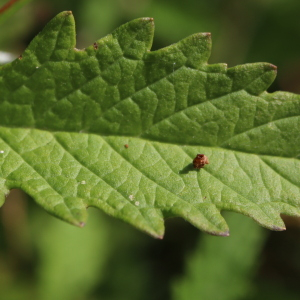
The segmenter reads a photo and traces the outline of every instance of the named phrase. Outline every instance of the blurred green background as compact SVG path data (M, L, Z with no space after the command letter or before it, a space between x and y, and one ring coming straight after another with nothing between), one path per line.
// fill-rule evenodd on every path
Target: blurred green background
M261 228L248 218L231 213L224 214L231 228L231 236L227 238L209 236L200 232L182 219L171 219L166 221L166 234L164 240L156 240L117 220L113 219L94 209L89 209L89 219L85 228L75 228L47 214L25 195L14 189L0 211L0 300L37 299L87 300L102 299L202 299L206 300L241 299L249 300L264 299L300 299L300 259L298 255L300 248L300 220L285 217L287 232L275 233ZM210 63L227 62L229 67L239 64L266 61L278 66L278 77L268 91L281 90L300 93L300 22L299 18L300 0L87 0L20 0L17 8L0 17L0 51L7 51L17 57L50 19L63 10L72 10L75 17L77 29L77 48L84 48L129 20L140 17L154 17L156 28L153 49L162 48L196 32L212 32L213 46ZM0 0L0 6L8 2Z

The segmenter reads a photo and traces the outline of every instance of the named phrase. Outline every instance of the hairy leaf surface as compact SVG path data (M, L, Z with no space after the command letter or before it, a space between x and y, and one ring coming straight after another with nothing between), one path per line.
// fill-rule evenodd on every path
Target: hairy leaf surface
M267 93L266 90L276 76L276 67L267 63L247 64L229 68L224 64L211 65L207 63L211 47L211 38L209 33L195 34L171 46L155 51L150 51L154 29L153 18L144 18L131 21L82 51L75 48L75 24L71 12L63 12L54 18L32 42L19 59L0 68L0 187L2 201L11 188L21 188L49 212L73 224L83 226L86 220L86 208L90 206L98 207L107 213L123 220L156 237L162 237L164 232L164 217L181 216L200 229L215 235L229 235L229 230L219 211L230 210L249 216L265 227L275 230L284 230L284 224L280 217L281 213L300 216L300 117L300 96L285 92ZM211 163L200 170L193 168L192 162L197 153L205 153Z

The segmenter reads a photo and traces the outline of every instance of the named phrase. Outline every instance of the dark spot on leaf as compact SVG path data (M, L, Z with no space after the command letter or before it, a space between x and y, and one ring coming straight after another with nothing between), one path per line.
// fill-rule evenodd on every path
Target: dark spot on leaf
M23 58L21 54L18 58L20 60Z
M129 148L129 145L127 144L124 145L125 148Z
M95 50L99 49L98 48L98 44L95 42L93 45Z

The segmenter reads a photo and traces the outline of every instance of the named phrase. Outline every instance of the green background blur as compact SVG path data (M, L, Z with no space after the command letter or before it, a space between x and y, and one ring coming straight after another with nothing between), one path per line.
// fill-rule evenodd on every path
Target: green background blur
M73 227L47 214L30 199L19 191L14 189L0 212L0 300L37 299L81 300L108 299L176 299L202 299L206 300L247 299L300 299L300 237L299 220L285 217L287 232L275 233L261 228L248 218L231 213L224 216L231 227L231 237L227 238L209 236L200 232L182 219L171 219L166 221L166 234L164 240L156 240L117 220L113 219L94 209L89 209L89 219L85 228L81 229ZM196 32L212 32L213 47L210 63L227 62L229 67L239 64L255 62L268 62L278 66L278 77L268 91L281 90L300 93L300 0L100 0L43 0L36 1L22 0L25 5L0 24L0 51L8 51L17 57L50 19L63 10L72 10L75 17L77 29L77 48L84 48L126 22L138 17L153 17L156 25L153 49L165 47ZM7 2L0 0L0 6Z

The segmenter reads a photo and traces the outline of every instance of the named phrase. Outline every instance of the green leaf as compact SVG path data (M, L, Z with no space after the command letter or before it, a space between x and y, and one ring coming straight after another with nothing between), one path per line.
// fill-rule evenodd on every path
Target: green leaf
M285 230L280 214L300 216L300 174L299 95L281 92L270 94L265 91L276 77L276 67L267 63L246 64L227 69L225 64L208 65L207 61L210 54L211 38L209 33L195 34L175 44L157 51L150 51L154 31L153 18L144 18L131 21L82 51L75 48L75 28L71 12L63 12L54 18L32 42L20 58L0 68L0 189L3 196L12 188L21 188L51 214L82 227L86 220L86 207L94 206L115 217L119 218L156 237L162 237L164 233L164 217L181 216L200 229L215 235L229 235L228 226L219 211L230 210L249 216L265 227L275 230ZM197 153L204 153L211 162L200 171L193 168L192 161Z

